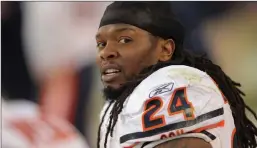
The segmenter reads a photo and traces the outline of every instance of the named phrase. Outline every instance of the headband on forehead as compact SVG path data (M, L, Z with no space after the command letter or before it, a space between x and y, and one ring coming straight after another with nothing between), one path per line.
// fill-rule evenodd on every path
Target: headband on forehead
M126 2L118 1L120 2L115 2L109 5L105 11L103 16L101 20L99 28L106 25L113 24L118 24L120 23L132 25L147 31L153 35L161 37L165 39L173 39L176 44L182 44L184 37L184 29L182 25L176 20L171 10L169 2L140 2L134 1Z

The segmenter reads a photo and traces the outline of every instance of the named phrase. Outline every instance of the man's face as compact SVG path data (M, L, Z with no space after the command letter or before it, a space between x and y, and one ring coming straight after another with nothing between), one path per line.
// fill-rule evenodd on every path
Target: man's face
M125 24L110 24L112 25L107 25L100 28L97 33L96 38L98 50L97 61L97 65L99 66L101 74L101 79L105 87L108 87L114 89L118 89L122 87L127 82L133 79L137 75L145 68L155 64L158 62L161 51L161 46L159 40L155 37L151 36L148 32L134 26Z

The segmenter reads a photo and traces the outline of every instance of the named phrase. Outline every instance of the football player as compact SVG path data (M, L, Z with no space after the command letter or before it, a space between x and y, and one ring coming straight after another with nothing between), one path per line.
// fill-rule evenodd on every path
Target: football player
M177 21L170 8L168 2L115 2L108 6L101 20L99 28L96 36L98 50L97 63L100 69L101 75L101 79L105 87L104 94L107 99L100 116L101 120L98 133L98 148L209 148L253 148L257 146L255 136L257 136L257 129L251 121L246 117L245 110L247 109L254 115L257 120L256 115L244 102L242 96L245 94L239 90L240 84L233 81L225 74L219 66L214 64L204 56L197 56L183 49L183 44L184 30L181 24Z

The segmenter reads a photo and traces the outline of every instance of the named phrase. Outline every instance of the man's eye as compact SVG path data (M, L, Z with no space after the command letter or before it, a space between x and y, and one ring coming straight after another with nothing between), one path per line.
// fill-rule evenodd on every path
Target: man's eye
M97 48L102 48L106 46L106 43L100 42L97 43Z
M123 38L119 40L119 43L128 43L132 41L132 39L127 38Z

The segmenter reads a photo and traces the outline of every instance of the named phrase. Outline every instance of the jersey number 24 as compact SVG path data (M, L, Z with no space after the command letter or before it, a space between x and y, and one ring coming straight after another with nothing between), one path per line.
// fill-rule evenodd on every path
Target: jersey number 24
M158 97L153 97L145 102L144 107L144 112L142 116L142 121L143 131L146 131L161 127L166 125L165 117L164 115L160 115L156 116L156 115L163 106L163 102L162 98ZM193 111L194 107L193 109L192 103L188 101L186 93L186 88L184 87L180 88L179 88L173 91L173 93L167 108L168 115L171 116L176 114L183 113L185 120L191 120L195 118Z

